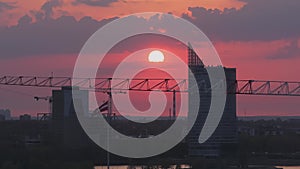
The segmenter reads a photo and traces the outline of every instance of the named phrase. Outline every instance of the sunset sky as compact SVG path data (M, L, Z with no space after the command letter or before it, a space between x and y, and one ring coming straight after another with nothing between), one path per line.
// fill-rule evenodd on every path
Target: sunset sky
M3 0L0 4L0 76L9 75L31 75L48 76L53 72L55 76L71 76L76 59L82 46L93 33L104 25L122 16L142 12L159 12L170 13L190 21L203 31L213 43L219 55L224 66L237 68L237 79L277 80L288 81L300 81L299 75L300 69L300 23L298 18L300 9L300 0L174 0L170 1L164 0L43 0L28 1ZM262 96L238 96L238 115L300 115L300 98L296 97ZM44 89L0 86L0 109L10 109L14 115L28 113L33 114L48 111L47 102L34 102L33 95L47 96L51 94L49 89ZM121 48L113 53L110 57L123 57L139 46L133 39L131 47ZM169 48L158 43L159 41L148 38L141 46Z

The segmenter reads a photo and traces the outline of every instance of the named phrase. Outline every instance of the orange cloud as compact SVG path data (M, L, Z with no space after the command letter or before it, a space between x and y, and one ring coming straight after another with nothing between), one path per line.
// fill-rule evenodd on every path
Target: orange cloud
M170 12L176 15L180 16L184 13L189 13L188 7L194 7L217 8L221 10L225 8L240 8L246 3L235 0L201 0L203 1L195 0L187 0L189 1L177 0L168 1L162 0L125 0L111 3L109 6L92 6L84 4L80 4L74 5L74 0L63 0L61 6L55 7L54 12L54 16L55 18L59 17L64 14L67 14L79 19L85 16L90 16L98 20L118 16L128 15L133 13L150 12L162 12L166 13ZM5 25L17 25L18 19L27 14L32 13L32 11L39 11L43 5L48 1L46 0L36 0L34 1L18 1L16 4L17 8L7 12L3 15L10 16L10 18L4 17L0 18L1 23ZM13 0L7 0L10 2L16 2Z
M126 1L121 1L113 3L108 7L95 7L84 5L74 6L69 2L66 8L69 12L78 17L81 17L85 15L91 16L97 19L101 19L109 17L128 15L133 13L148 12L163 12L167 13L170 12L174 14L179 16L183 13L188 13L188 7L194 7L199 6L207 8L217 8L222 10L225 8L240 8L245 4L237 0L203 0L205 1L193 0L186 1L178 0L169 1L161 0L154 0L150 1L146 0L128 0Z

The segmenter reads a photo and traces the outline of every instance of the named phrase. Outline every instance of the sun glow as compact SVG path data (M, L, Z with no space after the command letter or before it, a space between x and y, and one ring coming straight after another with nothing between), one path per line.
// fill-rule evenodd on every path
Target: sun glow
M148 56L148 61L151 62L164 62L164 54L162 52L158 50L153 50L155 51L151 51Z

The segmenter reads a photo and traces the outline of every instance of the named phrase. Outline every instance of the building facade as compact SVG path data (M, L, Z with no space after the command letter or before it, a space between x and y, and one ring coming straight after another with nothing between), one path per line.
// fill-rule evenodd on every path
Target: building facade
M80 148L86 145L88 138L81 127L77 118L75 110L74 105L75 102L80 110L77 110L77 113L88 114L88 91L73 87L74 91L72 95L72 87L62 87L62 90L53 90L52 93L53 102L52 103L52 120L53 138L53 142L60 146L69 147Z
M236 98L235 94L227 94L225 106L222 118L217 128L211 137L205 142L201 144L198 141L200 134L207 117L211 104L211 92L207 92L207 89L211 87L210 80L208 74L207 69L217 69L221 67L205 67L205 66L194 51L190 44L188 47L188 61L189 67L191 71L189 74L189 79L191 79L191 75L195 77L197 84L199 88L195 89L191 84L189 80L189 107L195 106L199 103L195 103L193 96L193 90L198 90L200 96L200 105L197 118L195 123L190 132L188 138L189 142L188 147L189 147L188 156L198 156L215 157L220 156L225 153L229 151L234 151L234 147L237 142L237 132L236 109ZM224 68L226 79L226 81L236 81L236 68ZM227 88L227 91L232 89ZM234 93L233 91L228 93Z

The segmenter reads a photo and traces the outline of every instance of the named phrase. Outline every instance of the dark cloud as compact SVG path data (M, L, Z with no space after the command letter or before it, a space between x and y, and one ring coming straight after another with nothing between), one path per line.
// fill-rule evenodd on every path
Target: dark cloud
M224 40L228 41L233 40L245 41L254 40L273 40L289 38L300 37L300 23L297 18L300 13L300 0L288 0L290 1L282 0L244 0L247 4L239 10L235 9L225 9L223 12L217 9L214 10L197 7L189 8L189 10L192 14L192 16L184 15L182 17L192 22L205 32L210 38Z
M50 0L48 1L42 5L41 10L44 11L45 17L47 19L51 18L53 15L53 8L60 6L62 4L61 0Z
M37 21L41 21L45 19L51 19L54 13L53 9L62 5L62 0L49 0L47 1L42 5L40 10L36 11L34 10L30 11L30 14L34 16Z
M18 24L19 25L23 25L30 24L32 22L32 18L30 16L26 15L25 15L19 19Z
M287 59L291 58L300 57L300 48L298 44L298 40L296 39L295 39L291 41L288 45L283 47L283 48L278 49L278 52L277 50L276 54L268 56L267 58L270 59Z
M99 21L95 20L90 17L85 17L77 21L73 16L63 16L57 19L49 18L47 19L41 18L33 23L30 16L26 15L20 18L17 26L10 27L0 30L0 56L3 58L11 58L31 56L43 56L59 54L78 54L83 46L84 44L93 33L104 25L117 18L106 19ZM126 40L126 42L119 45L111 52L116 53L121 53L126 51L131 52L138 48L142 48L146 46L156 48L154 47L164 46L168 41L164 38L160 36L154 36L146 35L141 37L137 36ZM123 26L121 30L125 31L129 29L133 29L132 25L139 21L139 28L150 29L151 25L146 18L134 17L128 24ZM149 20L152 20L159 25L160 19L165 20L161 22L167 22L168 18L160 17L156 15ZM112 32L119 31L117 27L116 30L111 30ZM156 43L152 42L156 39ZM140 43L142 39L143 43Z
M78 21L74 17L68 16L63 16L57 19L46 19L31 23L31 18L26 15L19 20L19 25L3 29L0 29L0 58L11 58L27 56L40 56L55 54L59 54L78 53L84 44L91 35L102 26L117 18L104 19L100 21L96 21L89 17L85 17Z
M10 10L16 8L15 3L5 2L0 2L0 13L6 10Z
M110 5L111 3L119 1L117 0L74 0L72 4L75 5L83 4L91 6L97 6L106 7Z
M250 0L244 7L239 10L235 9L226 9L222 11L216 9L212 10L198 7L188 9L192 12L192 16L183 15L182 17L191 21L207 34L212 40L235 41L244 41L261 40L265 41L283 39L295 39L300 38L300 23L296 19L300 10L300 0L294 0L284 1L282 0ZM33 23L31 17L27 15L23 16L19 21L17 26L0 29L0 54L2 58L18 57L22 56L60 54L69 53L78 53L85 42L98 28L117 18L105 19L100 21L94 20L89 17L85 17L78 21L73 17L69 16L65 16L55 19L52 18L53 12L53 8L58 7L62 3L58 0L47 1L42 7L40 11L31 11L31 16L34 16L36 21ZM271 59L285 57L293 57L295 53L299 53L298 48L293 41L291 45L278 51L278 56L270 56ZM149 27L145 19L145 24L140 26Z

